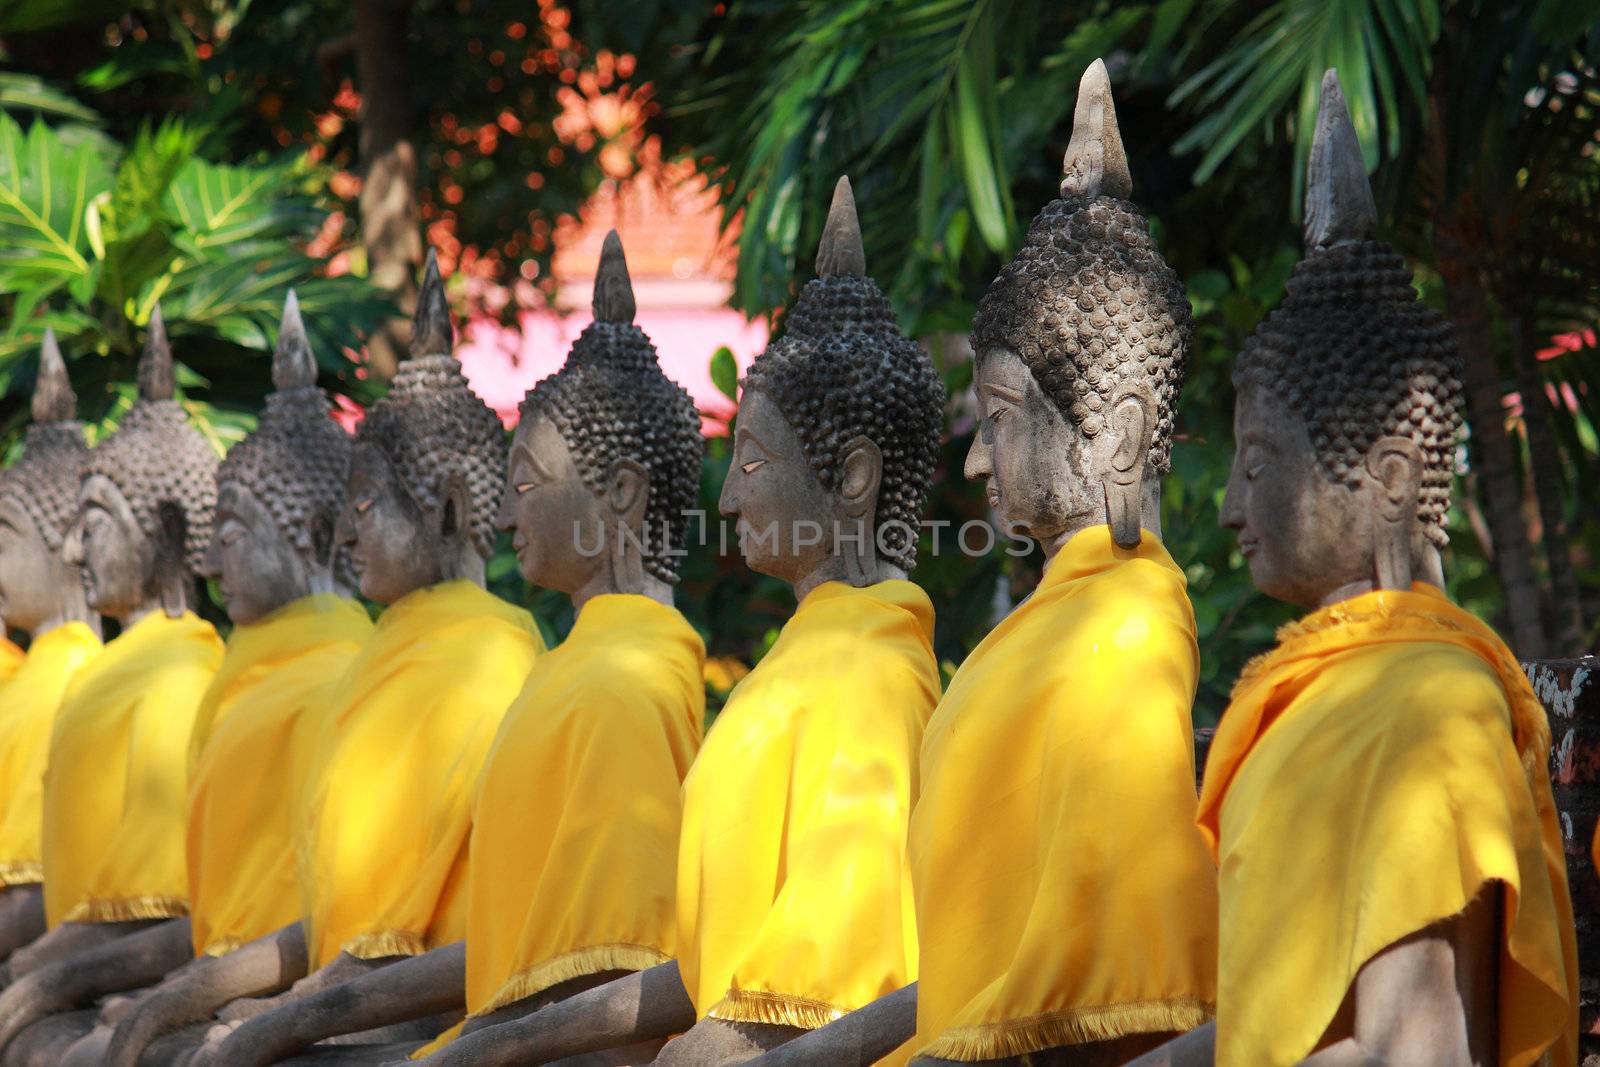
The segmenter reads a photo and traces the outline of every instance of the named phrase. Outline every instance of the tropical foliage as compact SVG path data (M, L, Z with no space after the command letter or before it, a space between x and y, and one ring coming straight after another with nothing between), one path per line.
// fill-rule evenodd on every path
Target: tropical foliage
M932 519L956 524L985 515L983 499L958 475L971 430L964 336L977 298L1056 187L1079 73L1096 56L1108 60L1136 190L1195 305L1197 330L1163 515L1167 541L1187 570L1204 648L1200 718L1214 714L1244 659L1265 645L1284 610L1255 595L1217 512L1231 448L1231 363L1244 337L1277 301L1301 247L1296 219L1317 86L1325 67L1340 69L1390 238L1411 258L1421 293L1452 317L1462 341L1471 407L1449 566L1454 594L1499 625L1526 656L1593 648L1600 616L1600 410L1600 242L1594 222L1600 185L1600 32L1585 0L850 0L565 0L383 0L405 25L390 58L404 71L423 232L466 272L532 293L530 281L548 285L551 223L641 151L691 157L719 190L727 225L740 231L735 306L776 320L806 277L835 176L852 175L870 261L908 330L929 344L953 399ZM348 391L371 390L340 357L379 312L358 280L326 277L318 256L332 250L358 275L366 265L356 238L364 155L357 11L375 0L300 0L15 0L0 4L0 40L12 60L0 81L4 153L47 159L50 194L14 162L1 186L39 217L0 204L0 382L9 398L0 430L13 430L38 328L56 322L92 391L112 407L152 298L159 296L187 363L189 395L243 416L265 379L255 360L271 330L266 289L337 293L341 312L314 323L330 383ZM935 597L940 657L957 662L1033 579L1038 560L927 551L916 575ZM690 556L679 600L722 655L758 657L790 605L783 588L707 551ZM705 463L702 505L713 516L727 451L713 441ZM490 567L497 592L525 597L506 556ZM566 625L557 597L533 600L553 634ZM253 191L218 223L213 210L247 187ZM712 373L730 391L732 368L722 359Z
M358 348L364 332L393 309L386 299L355 277L323 277L322 262L302 249L325 215L303 191L307 170L294 158L242 166L211 163L199 155L201 131L176 119L142 129L125 149L97 130L93 113L41 85L10 82L0 123L0 376L7 395L23 396L44 330L52 328L74 367L75 380L90 419L114 418L130 400L134 366L151 313L159 302L182 367L180 377L192 414L220 451L248 430L267 387L267 359L286 291L297 289L314 345L332 378L344 377L346 391L362 391L344 350ZM9 404L7 430L15 430L26 406ZM13 112L41 111L24 124ZM58 130L43 116L68 120Z

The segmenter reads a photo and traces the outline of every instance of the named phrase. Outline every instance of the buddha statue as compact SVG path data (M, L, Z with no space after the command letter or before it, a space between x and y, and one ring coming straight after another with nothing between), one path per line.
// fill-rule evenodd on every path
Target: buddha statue
M9 623L30 634L29 650L12 677L16 685L3 687L6 711L0 726L0 870L0 959L45 933L42 888L43 868L41 852L42 780L52 726L69 683L100 649L100 620L88 606L81 574L62 555L66 533L76 518L78 485L88 456L82 424L76 420L76 398L53 332L46 330L32 400L33 423L25 434L21 457L0 475L0 605Z
M154 1036L200 1020L231 999L261 991L262 979L248 959L232 959L233 949L299 920L296 867L299 782L314 754L325 698L371 629L364 609L332 591L333 528L343 504L351 443L331 417L331 405L316 385L316 369L293 291L286 300L272 371L274 384L257 428L227 454L216 474L218 501L213 533L200 573L219 582L234 627L221 666L201 701L190 736L186 864L191 914L50 966L59 972L50 984L57 1010L161 981L159 989L141 994L136 1012L125 999L103 1013L98 1027L64 1056L63 1064L134 1063ZM119 1041L107 1053L117 1020Z
M931 603L905 576L915 563L916 527L934 469L945 396L927 353L898 332L889 303L868 276L849 182L839 180L812 279L784 321L784 334L753 362L745 379L721 509L737 521L740 551L751 568L790 583L800 603L768 653L736 687L685 780L677 869L676 958L589 990L525 1016L461 1036L424 1063L439 1065L539 1062L606 1048L609 1062L647 1062L633 1056L677 1032L654 1062L664 1065L740 1063L904 985L914 977L911 896L903 849L922 729L939 693Z
M284 960L273 981L279 988L308 968L312 972L272 998L242 1000L222 1010L221 1017L234 1028L249 1018L263 1048L289 1044L316 1009L307 999L377 968L463 940L466 920L464 881L473 784L500 723L544 646L531 616L484 590L484 561L492 550L507 453L506 437L497 417L470 389L452 352L453 336L442 276L430 252L419 290L409 357L357 428L343 510L335 527L335 543L348 546L363 595L387 605L374 630L329 694L300 794L308 812L299 877L307 910L300 921L240 950L251 958ZM193 1065L256 1063L224 1029L195 1055ZM428 1039L442 1027L426 1018L389 1036Z
M594 320L577 339L563 368L527 393L512 446L499 524L511 534L523 576L533 584L566 593L576 608L575 626L560 647L540 658L502 725L479 780L472 818L465 943L438 948L309 999L293 1043L275 1044L259 1020L245 1023L218 1053L241 1067L275 1062L306 1043L465 1006L468 1032L518 1017L595 985L672 959L675 940L674 879L684 777L699 745L704 708L704 644L671 602L688 519L697 495L702 451L698 412L689 396L662 373L649 338L633 323L634 301L620 239L613 231L606 239L595 284ZM367 1044L341 1051L387 1063L411 1047ZM426 1051L449 1046L453 1029Z
M153 922L185 916L189 908L184 845L189 735L204 694L222 659L222 644L213 627L190 610L195 572L211 535L217 455L174 399L174 364L158 308L152 315L139 371L138 398L112 434L90 453L79 485L77 517L63 544L64 559L82 569L89 607L118 621L122 631L76 678L54 724L43 783L42 847L47 934L14 954L8 964L14 982L0 997L0 1046L7 1062L59 1063L60 1030L40 1022L37 1035L18 1034L38 1017L40 1003L65 1008L62 969L46 966L142 930Z
M1081 79L1059 198L1046 206L979 303L971 332L980 423L966 463L967 478L984 481L991 507L1008 530L1040 543L1046 560L1039 586L975 647L951 680L922 742L921 791L908 835L921 959L916 987L770 1056L778 1063L918 1063L1114 1065L1210 1017L1215 962L1214 871L1196 829L1191 704L1198 676L1195 624L1183 573L1160 543L1159 504L1191 329L1187 297L1130 198L1132 186L1104 65L1097 59Z
M1325 77L1308 173L1304 258L1292 272L1284 299L1249 338L1236 366L1235 457L1222 511L1259 589L1310 612L1280 631L1276 647L1245 667L1211 745L1198 821L1220 865L1217 1020L1138 1061L1145 1064L1254 1063L1576 1064L1578 974L1562 837L1548 779L1549 737L1545 714L1512 654L1488 626L1450 602L1438 584L1462 404L1459 354L1448 321L1418 299L1403 258L1381 238L1361 156L1335 73Z

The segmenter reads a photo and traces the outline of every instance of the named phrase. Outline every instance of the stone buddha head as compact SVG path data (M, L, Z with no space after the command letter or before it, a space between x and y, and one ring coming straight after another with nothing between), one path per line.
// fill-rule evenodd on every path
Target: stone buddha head
M453 334L444 288L434 254L430 250L419 289L408 358L402 363L386 395L369 408L355 436L345 507L336 528L336 542L349 546L363 595L388 604L415 590L447 580L462 579L484 584L484 562L494 548L494 525L504 477L507 446L504 430L492 410L472 392L453 353Z
M26 431L21 458L0 475L0 610L7 622L36 635L72 620L87 622L98 631L99 619L88 607L84 580L78 567L68 563L63 552L66 537L77 516L78 490L89 454L81 423L76 420L76 398L53 331L46 331L32 401L33 424Z
M868 275L851 186L845 177L838 181L816 261L817 277L806 284L783 323L783 335L753 361L744 380L729 472L719 501L722 513L737 519L740 549L751 569L791 582L800 595L823 580L842 580L856 586L907 575L915 563L918 523L935 468L945 397L943 386L925 350L900 332L887 299Z
M285 302L272 369L274 391L268 396L257 429L231 449L218 468L215 528L201 574L218 579L231 621L246 625L301 597L334 590L334 529L343 506L352 450L351 438L332 420L330 402L316 384L317 370L299 311L296 294L291 290Z
M1463 405L1459 355L1450 323L1418 299L1405 260L1377 235L1377 216L1358 144L1336 75L1330 70L1323 80L1321 104L1308 172L1304 258L1293 270L1284 300L1250 336L1236 365L1235 456L1222 511L1222 522L1237 533L1255 585L1269 596L1312 608L1372 589L1408 589L1414 579L1442 583L1439 550L1443 545Z
M594 289L594 321L581 332L561 370L538 383L525 397L511 449L499 525L511 532L522 574L529 582L566 593L580 601L602 592L642 593L670 603L689 514L697 496L703 447L697 410L688 394L663 374L649 338L634 323L635 303L621 242L614 230L605 240Z
M1081 79L1059 198L1048 204L1034 220L1018 253L1000 272L979 303L970 334L975 356L974 384L982 419L964 469L968 479L985 481L990 502L1003 526L1043 542L1048 554L1081 529L1108 523L1118 546L1137 546L1143 528L1159 536L1159 479L1170 467L1171 437L1193 321L1183 285L1160 255L1143 214L1128 199L1133 189L1104 65L1096 59Z
M189 423L180 404L174 399L175 379L171 352L158 306L153 313L138 370L138 398L115 430L91 452L78 493L78 517L63 546L66 560L81 567L91 608L127 624L159 608L175 618L189 608L193 592L193 579L210 539L216 498L214 481L219 458L202 435Z

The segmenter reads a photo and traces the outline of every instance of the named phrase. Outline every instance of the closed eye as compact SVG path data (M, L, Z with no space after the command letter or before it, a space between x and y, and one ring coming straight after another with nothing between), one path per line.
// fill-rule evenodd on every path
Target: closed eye
M366 498L356 503L355 508L356 512L360 514L364 514L370 510L374 502L371 498Z
M747 475L752 473L765 464L768 460L762 459L749 461L741 464L741 470Z

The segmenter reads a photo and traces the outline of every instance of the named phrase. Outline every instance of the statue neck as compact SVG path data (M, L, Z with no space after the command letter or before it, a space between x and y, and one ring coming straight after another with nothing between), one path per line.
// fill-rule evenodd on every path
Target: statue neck
M1159 475L1147 469L1141 483L1140 524L1143 530L1151 535L1158 541L1162 541L1161 512L1161 480ZM1047 566L1071 538L1082 530L1109 524L1110 518L1106 506L1102 503L1083 521L1070 523L1060 531L1039 540Z
M35 638L71 622L79 622L89 627L98 637L101 633L100 617L89 608L80 586L75 592L71 591L65 592L60 599L55 612L32 629L31 634Z
M158 612L164 611L164 607L158 598L142 603L135 608L116 617L120 627L124 632L146 618ZM171 617L176 617L182 614L181 611Z
M820 585L830 581L839 581L858 588L889 580L908 580L908 573L901 567L872 557L858 562L849 560L844 554L836 554L825 559L814 569L792 583L796 601L802 600Z
M672 584L648 572L631 581L618 581L610 566L602 569L570 596L576 613L580 612L587 602L598 596L619 594L643 596L669 607L674 605Z
M468 581L481 587L486 587L485 560L468 545L463 551L456 553L441 561L438 582L444 582L460 580Z
M1422 545L1414 546L1410 571L1413 581L1426 583L1442 589L1444 585L1441 555L1436 547L1424 539ZM1343 584L1329 591L1314 605L1317 610L1375 591L1381 591L1387 588L1374 576ZM1403 591L1410 590L1408 583Z
M88 626L98 636L101 632L100 616L89 607L86 592L80 570L68 564L58 554L52 579L55 596L51 612L43 619L28 628L32 637L36 638L69 622L79 622Z

